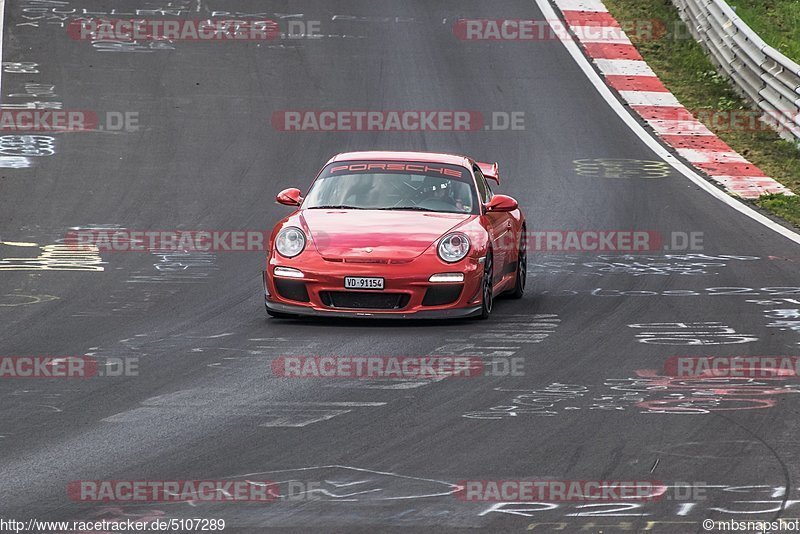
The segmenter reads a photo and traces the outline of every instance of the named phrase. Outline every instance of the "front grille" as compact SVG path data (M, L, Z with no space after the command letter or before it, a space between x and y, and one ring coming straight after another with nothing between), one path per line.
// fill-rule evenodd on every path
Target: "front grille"
M446 285L433 285L428 288L422 303L423 306L439 306L449 304L457 300L462 292L463 284L448 284Z
M295 280L291 280L279 278L275 278L274 280L277 292L281 297L290 300L302 302L309 302L309 296L307 291L305 282Z
M357 292L339 291L321 291L320 296L323 303L327 306L335 308L388 310L395 309L401 309L407 306L410 299L409 295L402 293Z

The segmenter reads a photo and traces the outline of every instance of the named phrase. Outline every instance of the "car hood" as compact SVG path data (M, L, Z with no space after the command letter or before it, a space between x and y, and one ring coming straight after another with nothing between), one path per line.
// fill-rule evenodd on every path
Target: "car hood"
M431 244L448 231L475 216L470 214L392 211L330 209L306 209L301 211L301 216L310 234L317 251L324 257L330 259L373 261L377 262L381 260L402 261L410 260L422 254Z

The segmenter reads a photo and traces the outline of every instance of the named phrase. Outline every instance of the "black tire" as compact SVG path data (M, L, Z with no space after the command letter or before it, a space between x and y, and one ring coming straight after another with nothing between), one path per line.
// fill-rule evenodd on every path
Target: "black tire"
M484 264L484 274L482 282L482 299L480 319L485 320L490 316L493 305L493 260L491 251L488 251Z
M523 297L525 289L527 277L527 241L526 230L523 226L518 253L518 260L517 264L515 285L513 289L510 293L510 297L514 299L519 299Z

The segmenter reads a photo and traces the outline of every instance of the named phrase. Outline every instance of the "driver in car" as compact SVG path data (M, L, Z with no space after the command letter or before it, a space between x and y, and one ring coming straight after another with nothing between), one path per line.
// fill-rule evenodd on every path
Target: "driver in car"
M453 187L448 187L448 183L443 183L437 186L434 186L433 193L431 198L435 200L449 204L453 206L460 211L469 211L470 207L465 205L461 198L457 195L454 195Z
M453 206L457 205L452 197L450 189L445 182L443 182L432 186L427 198L435 202L444 203Z

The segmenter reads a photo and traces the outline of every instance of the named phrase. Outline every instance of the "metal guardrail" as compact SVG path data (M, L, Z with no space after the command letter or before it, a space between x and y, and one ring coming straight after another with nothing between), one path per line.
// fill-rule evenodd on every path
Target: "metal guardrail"
M733 10L724 0L672 0L694 38L702 44L713 60L735 84L742 94L764 112L762 119L776 129L786 139L800 143L800 66L764 42Z

